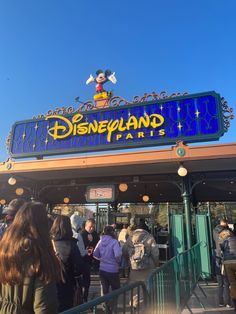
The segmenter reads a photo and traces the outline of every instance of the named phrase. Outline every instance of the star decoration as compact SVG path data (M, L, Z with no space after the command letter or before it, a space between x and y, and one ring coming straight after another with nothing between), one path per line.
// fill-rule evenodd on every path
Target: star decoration
M162 111L164 107L161 105L160 108L161 112Z
M178 105L177 110L179 113L181 110L181 109Z
M38 127L38 123L36 123L35 127L34 127L37 132Z
M182 127L183 127L179 121L177 128L178 126L178 128L180 131Z
M199 113L198 108L196 112L195 111L196 118L198 118L200 114L200 111Z
M26 135L25 131L22 135L23 141L25 139Z
M47 137L46 136L45 143L47 145L49 141Z

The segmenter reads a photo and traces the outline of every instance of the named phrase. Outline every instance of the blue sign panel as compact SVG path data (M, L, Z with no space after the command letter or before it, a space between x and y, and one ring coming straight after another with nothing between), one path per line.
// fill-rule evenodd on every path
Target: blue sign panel
M173 98L157 100L149 102L83 112L79 111L69 115L56 115L46 116L45 118L16 122L12 131L10 151L11 156L15 158L73 153L95 151L132 148L173 144L180 140L187 142L194 142L216 140L224 134L223 117L220 95L214 92L210 92L200 94L190 95Z

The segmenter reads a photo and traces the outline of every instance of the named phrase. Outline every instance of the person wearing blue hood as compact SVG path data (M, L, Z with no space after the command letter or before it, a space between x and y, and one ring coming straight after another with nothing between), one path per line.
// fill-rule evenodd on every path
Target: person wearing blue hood
M101 238L97 244L93 253L93 257L99 260L100 264L99 272L101 284L101 294L104 295L108 293L110 286L112 290L120 289L119 265L120 265L122 253L122 250L117 239L115 235L114 228L108 225L104 229L103 234ZM112 309L114 308L115 302L113 299L113 302L109 304L106 304L108 313L112 313Z

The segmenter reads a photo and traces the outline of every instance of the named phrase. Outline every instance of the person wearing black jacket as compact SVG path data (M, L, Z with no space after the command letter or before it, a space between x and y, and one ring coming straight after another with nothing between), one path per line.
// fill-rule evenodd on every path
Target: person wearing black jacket
M54 249L61 265L62 274L61 275L61 281L57 285L58 296L59 304L59 313L73 307L73 301L75 288L76 284L75 277L80 275L83 271L83 261L78 248L77 244L77 240L72 237L73 235L70 220L68 216L59 215L55 219L51 229L51 235Z
M213 230L213 237L215 244L215 253L216 257L220 257L221 259L221 249L220 245L222 242L223 241L219 238L219 234L224 230L229 230L228 223L228 222L225 218L221 218L220 221L220 222Z
M83 257L84 262L83 281L84 289L83 294L83 298L84 302L88 302L88 296L91 278L91 268L93 263L96 262L93 257L93 252L99 240L100 240L98 235L96 231L95 230L95 223L94 219L90 218L85 222L85 226L83 230L82 229L81 234L87 254Z
M221 234L224 239L223 244L222 242L221 247L223 254L224 266L230 285L230 291L231 297L236 311L236 237L234 233L233 234L230 230L226 230L221 232Z
M225 230L229 230L228 223L226 219L225 218L221 218L219 224L214 228L213 233L213 237L215 244L215 272L218 285L218 298L219 306L221 307L225 306L229 307L231 305L231 301L229 287L229 282L226 274L223 270L222 272L223 263L221 247L220 246L223 241L222 237L220 237L221 232Z

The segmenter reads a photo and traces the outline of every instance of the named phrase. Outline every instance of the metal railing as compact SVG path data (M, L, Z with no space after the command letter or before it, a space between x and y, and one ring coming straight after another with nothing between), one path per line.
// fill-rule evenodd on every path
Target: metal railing
M152 271L149 275L146 284L141 281L127 285L108 294L94 299L86 303L63 312L62 314L77 314L84 313L89 310L93 313L100 313L101 308L105 310L104 313L114 314L121 313L139 314L143 313L148 314L167 314L180 313L187 306L188 308L188 302L201 276L201 272L200 243L195 245L190 249L179 254L160 267ZM137 305L135 309L134 305Z
M152 271L149 275L147 280L148 302L148 313L153 314L159 314L163 313L168 314L179 313L175 311L179 310L180 300L179 281L178 268L178 264L177 257L174 257L165 264L159 268Z
M179 254L167 262L167 263L151 272L147 280L148 304L148 314L166 314L181 313L181 312L187 304L190 298L193 293L201 274L200 248L200 244L196 244L190 249Z
M184 252L179 254L177 257L178 261L179 273L179 280L180 302L180 310L182 310L186 306L188 301L193 293L196 286L200 278L201 274L201 267L200 248L200 244L196 244L190 249Z
M141 314L147 307L147 292L146 287L144 282L139 281L125 286L119 289L115 290L110 293L100 297L98 297L86 303L65 311L60 314L77 314L84 313L90 310L90 313L101 313L102 308L105 311L102 313L113 314L120 313L127 314L125 313L136 314Z

